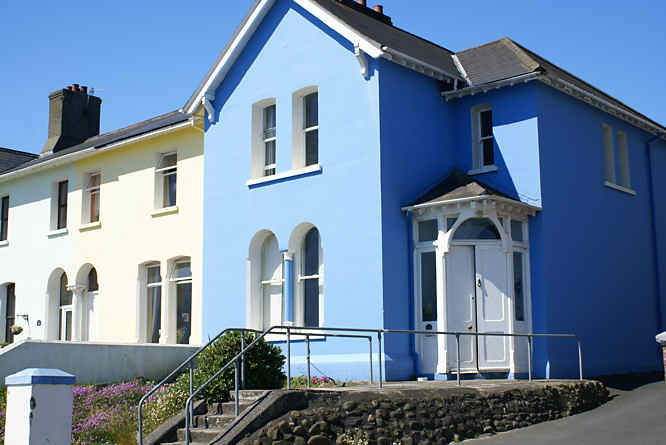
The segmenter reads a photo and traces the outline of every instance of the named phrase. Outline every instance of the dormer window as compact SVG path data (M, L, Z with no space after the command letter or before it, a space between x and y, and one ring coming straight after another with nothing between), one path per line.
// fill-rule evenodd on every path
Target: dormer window
M491 171L490 168L494 167L494 151L493 116L491 106L487 104L472 107L472 124L473 146L473 169L477 170L480 169L484 171Z
M276 132L276 105L272 104L263 109L263 136L264 150L265 154L264 159L263 176L268 176L275 175L276 171L276 145L277 141Z

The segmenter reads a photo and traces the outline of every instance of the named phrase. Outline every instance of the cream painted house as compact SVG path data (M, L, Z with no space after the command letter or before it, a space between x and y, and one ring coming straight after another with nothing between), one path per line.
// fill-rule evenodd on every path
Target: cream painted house
M101 100L88 94L84 87L73 86L50 94L49 137L40 156L0 149L0 199L2 214L0 221L0 343L28 338L50 340L127 343L200 344L202 337L202 309L203 119L176 111L99 136L99 113ZM20 335L12 335L11 325L23 326Z

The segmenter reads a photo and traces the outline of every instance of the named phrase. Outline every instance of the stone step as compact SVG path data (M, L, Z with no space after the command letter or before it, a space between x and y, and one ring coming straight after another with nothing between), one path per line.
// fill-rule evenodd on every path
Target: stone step
M208 404L208 409L207 411L209 415L219 415L224 414L235 415L235 401L229 402ZM253 402L240 399L239 404L239 412L241 412L253 404Z
M209 443L222 432L222 430L201 428L194 428L190 430L190 438L191 442L202 442L207 444ZM185 428L181 428L177 430L177 437L180 442L185 441Z
M194 421L193 423L195 428L212 429L224 429L236 419L236 417L232 415L225 414L221 415L215 415L206 414L202 415L198 415L194 416Z
M253 401L258 399L263 396L266 390L239 390L239 400ZM229 391L230 400L235 400L235 394L233 390Z

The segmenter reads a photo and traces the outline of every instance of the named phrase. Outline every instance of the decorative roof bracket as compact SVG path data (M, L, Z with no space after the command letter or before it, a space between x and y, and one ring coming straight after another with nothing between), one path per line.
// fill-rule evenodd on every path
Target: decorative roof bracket
M354 47L354 52L357 59L361 68L360 72L365 79L369 79L369 66L367 58L365 52L362 51L357 43Z
M215 110L212 103L215 99L215 95L211 93L206 93L202 98L202 104L204 107L208 114L208 119L211 125L215 124L216 122L215 114Z

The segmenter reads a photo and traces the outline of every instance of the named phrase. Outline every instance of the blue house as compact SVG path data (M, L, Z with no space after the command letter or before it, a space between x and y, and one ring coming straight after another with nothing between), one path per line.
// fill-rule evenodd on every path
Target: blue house
M585 376L658 370L662 366L654 335L663 330L666 293L666 175L666 128L507 38L456 53L397 28L381 8L350 0L257 0L184 108L188 113L206 111L204 195L204 332L211 336L227 327L245 326L260 329L279 324L313 327L344 327L506 333L575 333L581 338ZM456 376L455 336L385 334L383 368L388 380L424 375L444 379ZM524 337L463 337L459 343L463 373L516 377L527 375L528 349ZM367 340L320 337L312 346L314 372L342 379L367 379ZM575 340L536 339L533 346L534 372L537 377L576 377L579 369ZM304 344L292 346L294 374L304 373Z

